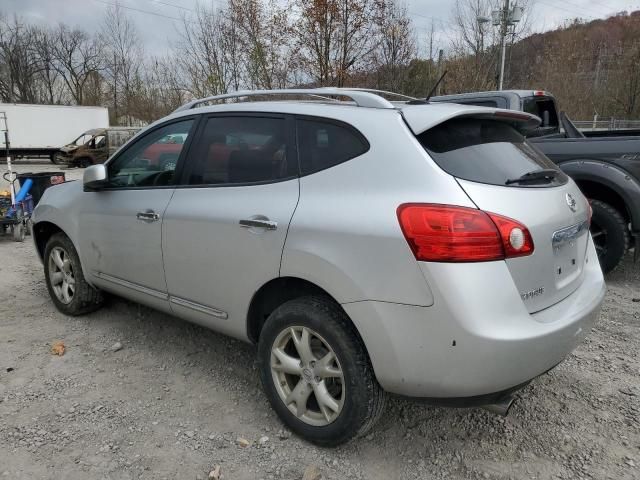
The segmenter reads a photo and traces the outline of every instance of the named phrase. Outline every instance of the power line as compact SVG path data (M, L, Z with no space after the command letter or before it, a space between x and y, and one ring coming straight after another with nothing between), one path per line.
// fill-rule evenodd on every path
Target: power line
M577 16L577 17L581 17L584 15L582 15L575 10L569 9L563 6L554 4L555 3L549 3L543 0L536 0L541 3L542 3L547 6L554 8L563 10ZM593 16L600 17L604 15L601 13L596 13L598 14L590 13L592 14L588 14L588 16L595 17Z
M183 19L166 15L151 11L136 8L121 4L122 3L115 3L104 0L95 0L93 1L107 5L134 11L138 12L152 15L165 18L176 21L182 22Z
M586 7L582 5L580 5L568 0L564 0L564 3L571 5L581 10L586 10L590 11L599 15L603 15L603 12L601 12L597 11L590 7ZM605 7L610 11L611 7ZM605 14L608 15L613 12L609 12ZM600 8L602 7L598 7L596 8Z
M187 7L166 2L158 0L147 0L156 4L173 7L179 9L187 11L194 12L194 10Z

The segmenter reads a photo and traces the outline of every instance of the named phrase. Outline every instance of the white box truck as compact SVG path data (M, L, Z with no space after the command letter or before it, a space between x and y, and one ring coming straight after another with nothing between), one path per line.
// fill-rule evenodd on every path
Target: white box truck
M84 132L91 129L105 128L109 126L108 109L103 107L15 104L0 103L0 158L5 158L7 149L5 130L8 134L9 146L9 154L14 158L34 156L47 156L53 161L60 147L70 143Z

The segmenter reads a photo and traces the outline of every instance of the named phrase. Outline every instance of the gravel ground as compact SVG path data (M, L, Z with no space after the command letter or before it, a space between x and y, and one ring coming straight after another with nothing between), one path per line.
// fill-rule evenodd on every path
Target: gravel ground
M507 418L500 418L480 409L444 409L391 397L383 418L370 435L335 449L318 448L288 433L271 410L261 390L252 347L123 300L113 298L103 310L82 318L66 317L55 310L47 294L41 266L29 241L17 245L10 236L0 238L0 478L125 479L204 479L219 465L222 479L301 479L305 470L314 465L325 479L402 479L406 478L493 479L631 479L640 477L640 267L628 260L607 279L609 288L600 321L584 343L557 368L525 388ZM16 167L23 171L57 170L56 166L27 164ZM54 342L63 341L67 349L63 357L50 354ZM71 170L66 177L79 178L82 170Z

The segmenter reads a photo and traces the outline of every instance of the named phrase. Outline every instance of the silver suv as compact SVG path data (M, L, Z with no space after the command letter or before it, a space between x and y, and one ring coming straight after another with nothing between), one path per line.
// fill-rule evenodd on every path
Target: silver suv
M590 206L573 181L524 139L522 132L539 124L539 118L525 113L452 104L432 104L414 99L388 100L380 93L355 89L318 89L236 93L194 101L136 135L104 164L86 168L82 182L71 182L48 189L34 212L34 237L53 303L63 314L80 315L101 307L105 292L125 297L256 345L262 383L275 412L294 432L318 444L336 445L370 429L383 410L385 391L457 406L491 405L503 413L511 403L511 393L558 364L584 338L598 316L606 287L589 232ZM165 143L167 136L183 138L183 143Z

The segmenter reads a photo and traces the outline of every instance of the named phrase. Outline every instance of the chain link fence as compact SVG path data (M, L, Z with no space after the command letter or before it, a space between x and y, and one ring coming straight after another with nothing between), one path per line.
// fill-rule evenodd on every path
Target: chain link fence
M592 120L572 121L578 129L585 130L607 130L630 129L640 129L640 120L630 120L610 118L611 119Z

